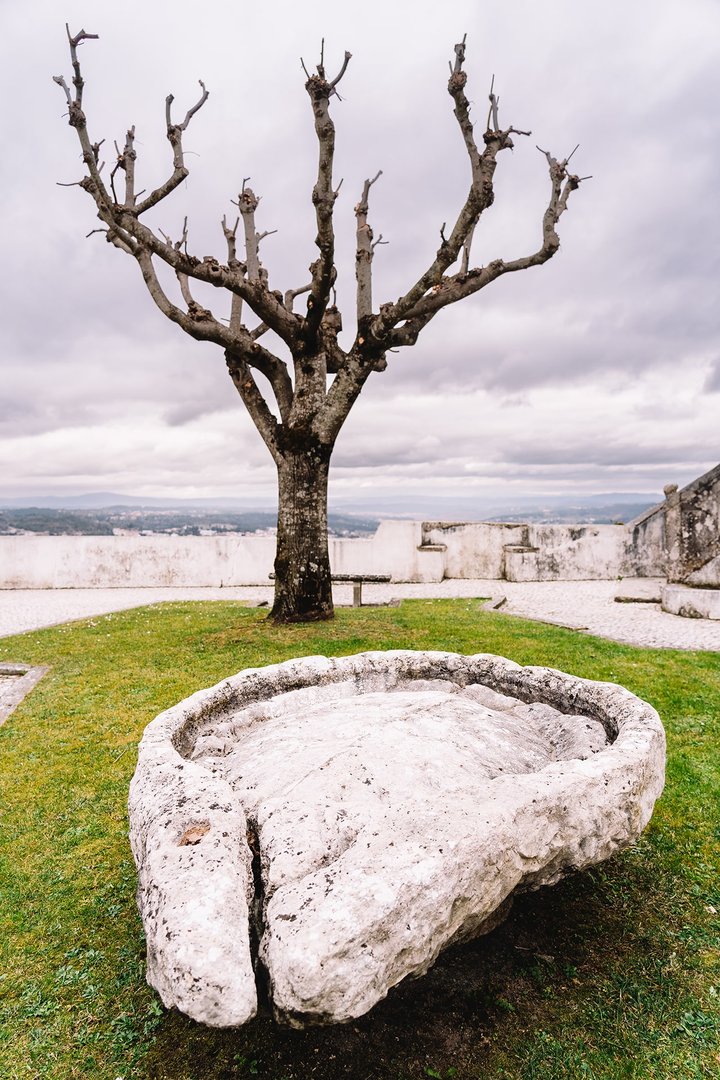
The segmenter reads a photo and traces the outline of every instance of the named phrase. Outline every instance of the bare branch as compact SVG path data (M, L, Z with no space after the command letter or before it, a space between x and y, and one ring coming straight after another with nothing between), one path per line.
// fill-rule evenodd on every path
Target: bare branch
M77 48L84 40L97 40L99 35L87 33L82 28L75 36L71 35L68 24L66 22L66 31L70 46L71 56L71 60L74 72L73 83L75 87L76 95L74 104L79 111L82 107L82 98L84 83L77 55Z
M86 33L83 29L73 37L66 23L66 30L70 46L71 60L74 73L72 82L75 89L75 97L73 98L63 76L54 76L53 80L63 89L68 103L68 124L76 129L81 147L83 161L88 171L90 184L85 184L86 188L94 197L99 209L111 206L111 200L100 176L101 169L98 164L99 143L91 143L87 129L86 118L82 109L82 98L84 83L77 55L77 48L84 40L97 39L98 35Z
M207 98L208 92L202 83L202 97L186 114L182 124L173 125L171 112L172 94L166 104L166 115L169 122L167 136L173 148L174 172L167 181L133 206L122 205L114 193L114 170L111 178L112 196L103 184L97 159L100 143L91 143L88 135L85 116L78 103L78 95L83 82L78 67L75 80L76 96L74 101L62 75L54 79L63 88L68 99L69 122L77 131L88 176L78 183L94 198L100 217L110 229L108 238L117 246L134 253L138 244L162 259L177 272L218 287L224 287L247 302L258 317L265 322L289 345L295 341L299 332L298 320L284 308L282 301L268 291L264 272L258 272L256 280L246 281L244 264L223 267L214 259L198 260L158 237L139 220L140 216L172 192L187 175L182 149L182 134L195 114ZM73 39L69 36L74 66L76 62L76 43L91 36L83 31ZM126 145L127 159L132 145L132 137ZM240 321L235 318L233 326Z
M460 275L466 276L469 270L470 254L471 247L474 234L475 226L473 226L468 232L468 233L464 241Z
M494 201L493 180L497 155L501 150L513 147L510 131L486 131L484 138L485 147L481 154L477 144L470 115L470 104L465 92L467 76L462 66L465 58L465 39L455 47L455 62L448 84L448 90L454 102L454 111L470 161L472 181L469 193L449 236L445 237L444 228L441 234L441 245L432 264L409 291L393 304L383 305L380 314L373 322L371 333L377 342L382 343L388 332L406 319L428 292L441 285L446 271L459 258L481 215Z
M182 134L187 128L191 119L198 111L210 95L203 82L199 80L203 92L197 103L187 111L185 118L181 124L172 123L171 108L175 97L170 93L166 98L165 105L167 136L173 150L173 173L164 183L150 193L136 208L136 214L140 216L167 196L187 177L189 171L185 165L182 143Z
M341 69L336 77L330 84L331 90L334 90L337 85L341 80L345 73L352 55L349 51L345 51L343 63Z
M284 295L284 306L288 311L292 312L294 299L298 296L310 291L312 287L312 281L306 285L294 290L287 290Z
M73 100L68 86L63 75L57 75L52 77L54 82L60 86L64 91L67 100L68 108L72 110L73 104Z
M238 215L232 230L228 225L224 214L221 222L224 235L227 242L228 252L228 265L231 266L237 265L238 261L236 255L236 239L237 229L240 219Z
M298 321L283 307L282 298L270 292L264 280L250 281L245 278L245 264L240 264L235 268L225 267L210 255L201 260L178 251L174 246L162 241L132 213L118 207L116 216L128 233L175 270L179 270L194 279L212 285L217 288L226 288L246 301L258 317L266 322L291 348L298 336Z
M498 114L499 98L491 90L489 95L490 105L490 115L488 123L488 129L496 132L500 130ZM493 76L493 86L494 84L494 74Z
M236 218L235 223L231 230L228 226L224 215L222 221L223 232L227 243L228 255L228 268L233 269L239 269L244 274L247 267L237 259L236 248L236 236L240 217ZM242 298L233 292L231 303L231 310L229 324L231 329L238 330L242 324Z
M259 234L257 234L257 243L259 247L260 242L268 236L276 234L279 231L276 229L272 230L266 230Z
M238 330L225 326L213 317L210 312L196 304L185 313L170 301L161 286L154 268L151 253L144 247L139 245L132 253L137 260L150 295L160 310L188 334L198 340L212 341L226 349L242 352L247 363L256 368L268 379L275 394L281 414L285 419L289 414L293 394L291 381L285 363L251 339L250 334L242 328Z
M246 187L246 180L243 180L243 187L236 203L242 217L245 236L245 243L247 274L249 281L267 283L267 274L262 266L259 255L259 244L261 239L270 233L257 234L255 223L255 212L260 200L250 188Z
M187 111L184 121L179 126L180 131L185 131L187 128L192 117L197 113L209 96L209 94L203 81L202 80L198 80L202 90L202 94L198 102Z
M311 340L318 332L336 275L334 263L334 244L333 209L337 194L332 185L332 174L335 139L335 128L329 112L329 99L347 68L351 55L346 52L342 67L336 79L329 83L324 78L324 47L317 75L310 76L305 85L311 100L319 149L317 178L312 194L312 200L315 207L317 226L316 243L320 253L318 258L312 265L313 284L308 304L306 323L307 334Z
M152 298L160 310L172 321L176 323L191 336L199 340L213 341L226 347L238 346L236 339L229 329L213 318L211 313L193 304L193 310L186 313L171 302L163 290L157 277L150 252L142 246L138 246L135 255L141 270L145 283Z
M465 58L465 49L467 34L463 36L462 42L457 44L454 46L455 58L455 66L450 65L451 74L456 74L460 72Z
M248 364L243 354L234 350L226 350L226 362L230 376L242 400L257 429L276 463L283 461L277 433L278 425L259 389Z
M361 197L355 208L356 222L356 280L357 284L356 295L358 328L360 333L363 321L372 316L372 264L374 248L372 229L367 220L369 205L369 190L382 174L380 169L373 178L365 180Z
M120 170L124 171L126 180L124 205L129 208L134 207L136 197L134 189L135 183L135 163L137 155L134 146L135 129L134 125L127 131L125 145L121 153L116 141L115 146L117 158L116 163L111 173L111 185L114 201L118 202L114 185L115 174ZM97 157L96 146L99 150L99 143L93 147Z
M391 331L390 340L392 345L414 344L420 329L441 309L480 290L501 276L545 263L556 253L560 245L560 239L556 229L559 219L567 208L570 195L581 183L581 178L568 173L565 160L558 162L548 151L541 151L548 160L551 185L551 194L548 206L543 216L541 247L533 254L507 262L500 259L495 260L482 269L462 270L456 276L443 278L430 293L419 300L406 314L406 324Z

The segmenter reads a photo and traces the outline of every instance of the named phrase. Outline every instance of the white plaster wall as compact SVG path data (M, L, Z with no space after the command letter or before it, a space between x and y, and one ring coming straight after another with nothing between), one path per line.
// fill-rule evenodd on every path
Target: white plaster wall
M0 588L97 588L174 586L178 587L268 585L275 557L274 537L172 537L164 536L112 537L24 536L0 537ZM384 522L370 539L330 539L331 568L338 574L389 575L393 581L420 582L442 580L444 568L442 553L417 551L423 529L419 522Z
M426 544L447 545L444 560L444 570L446 578L489 579L499 579L503 577L504 549L507 544L517 545L524 542L528 527L520 524L472 523L425 523L423 533Z
M530 525L528 529L529 545L537 548L536 563L537 575L533 580L603 580L612 579L623 575L627 541L627 531L622 526L612 525Z
M609 579L620 576L662 573L657 567L663 550L647 544L640 567L631 531L619 526L524 525L487 523L426 523L407 521L383 521L373 537L366 539L330 539L331 566L335 574L388 575L393 582L434 582L447 578L530 580ZM0 537L0 588L94 588L173 586L179 587L268 585L274 562L275 542L274 537L127 537L26 536Z
M28 536L0 537L0 587L7 588L93 588L175 586L181 587L268 584L274 561L275 542L273 537L172 537L168 536L126 537Z
M665 525L665 503L661 503L630 523L628 527L628 547L626 559L628 572L634 571L637 576L663 576L667 568Z
M491 523L427 523L424 530L426 541L447 546L445 557L445 576L449 578L471 578L506 579L516 581L610 579L628 574L628 531L620 525L562 525Z

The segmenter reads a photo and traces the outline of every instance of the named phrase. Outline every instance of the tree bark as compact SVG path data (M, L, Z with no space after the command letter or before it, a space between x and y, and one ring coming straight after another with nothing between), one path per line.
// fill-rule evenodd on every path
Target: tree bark
M304 437L294 434L278 463L278 522L275 567L275 595L270 617L274 622L299 622L333 618L333 606L327 530L327 490L331 448L310 437Z

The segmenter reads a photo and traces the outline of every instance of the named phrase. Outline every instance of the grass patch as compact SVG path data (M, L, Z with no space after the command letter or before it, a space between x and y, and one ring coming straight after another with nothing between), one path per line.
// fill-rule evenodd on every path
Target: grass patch
M75 1078L205 1080L255 1076L273 1080L422 1080L426 1077L529 1080L717 1078L720 1074L720 659L718 655L633 648L481 610L478 601L408 601L398 608L341 610L332 624L272 628L260 612L232 603L163 604L0 640L0 660L52 665L52 670L0 730L0 1076L18 1080ZM314 653L340 655L375 648L426 648L499 653L519 662L555 666L579 676L619 682L656 706L665 724L669 743L668 783L650 826L635 848L586 873L519 898L508 921L490 936L444 954L426 978L400 985L369 1014L347 1027L287 1032L262 1019L238 1031L214 1032L162 1007L144 982L144 943L134 901L135 877L127 842L126 797L141 731L160 710L240 669Z

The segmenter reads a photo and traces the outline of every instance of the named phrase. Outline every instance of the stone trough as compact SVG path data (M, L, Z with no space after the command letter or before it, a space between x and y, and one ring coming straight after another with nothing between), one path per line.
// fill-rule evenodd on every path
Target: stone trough
M138 900L147 939L147 978L167 1004L210 1026L239 1026L269 1006L279 1021L295 1026L346 1021L365 1013L405 977L423 975L446 946L486 932L503 920L515 891L553 884L569 871L593 865L632 843L644 828L663 786L665 747L662 725L654 709L615 684L591 682L544 668L524 668L497 656L395 651L332 659L311 657L240 673L160 714L145 730L130 793L131 842L139 876Z

